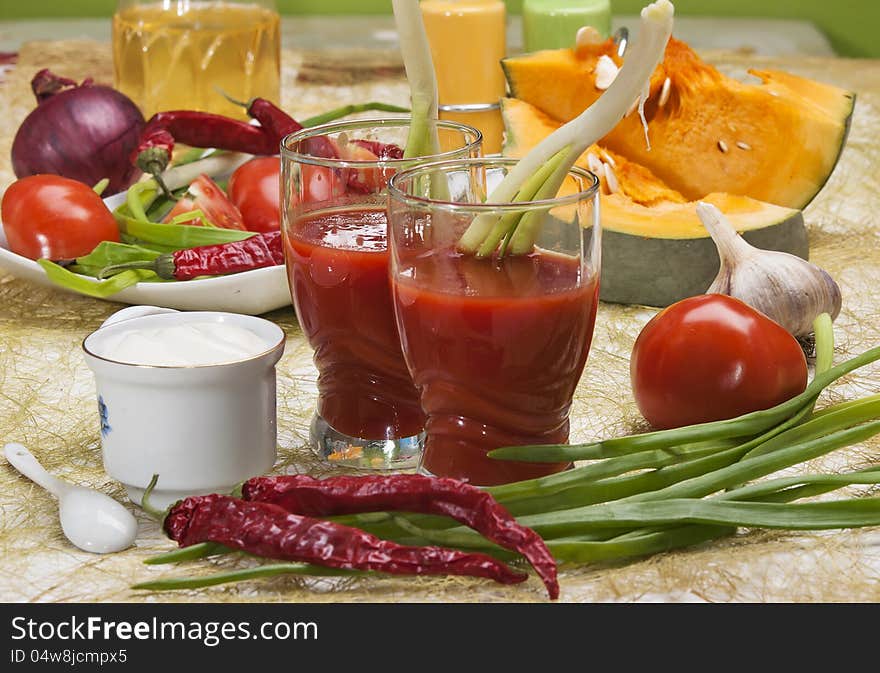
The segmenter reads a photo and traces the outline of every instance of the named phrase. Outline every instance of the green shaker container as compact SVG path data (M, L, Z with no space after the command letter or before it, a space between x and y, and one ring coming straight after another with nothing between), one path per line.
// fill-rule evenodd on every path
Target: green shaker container
M522 10L524 38L524 52L531 52L545 49L574 48L577 31L584 26L593 26L602 36L609 37L611 30L611 15L610 0L524 0Z

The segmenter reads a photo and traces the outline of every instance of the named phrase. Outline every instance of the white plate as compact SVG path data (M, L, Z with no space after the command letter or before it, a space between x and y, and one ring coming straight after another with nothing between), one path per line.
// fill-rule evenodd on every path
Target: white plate
M291 300L286 278L285 266L281 265L217 277L176 282L160 283L141 282L105 299L135 305L149 305L186 310L199 310L220 311L256 315L291 305ZM42 268L34 261L9 251L4 233L0 226L0 270L20 278L42 285L70 292L75 292L52 283ZM105 202L111 210L122 204L126 195L122 193L106 198ZM97 279L82 277L97 283Z

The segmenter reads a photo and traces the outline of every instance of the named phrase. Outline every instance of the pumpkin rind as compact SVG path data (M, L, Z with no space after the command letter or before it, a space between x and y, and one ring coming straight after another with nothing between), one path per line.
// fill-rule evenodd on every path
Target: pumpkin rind
M617 214L603 202L603 257L600 287L600 299L610 302L664 307L688 297L704 293L718 273L720 262L715 244L707 236L673 238L645 237L616 230L614 219ZM772 221L774 215L763 210L749 215L730 218L749 243L761 249L783 251L807 259L809 250L807 233L801 212L792 210L779 221ZM692 204L680 208L688 208L688 216L694 212Z

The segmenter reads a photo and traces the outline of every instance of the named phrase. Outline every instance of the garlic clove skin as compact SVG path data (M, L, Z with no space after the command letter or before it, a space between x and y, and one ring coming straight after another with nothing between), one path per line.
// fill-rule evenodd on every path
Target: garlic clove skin
M813 320L821 313L828 313L833 321L841 310L842 298L839 286L827 272L813 264L794 255L782 252L762 250L751 245L740 236L719 209L713 205L700 202L696 208L698 216L716 244L721 262L718 276L705 292L729 295L747 303L781 325L795 337L803 337L813 332Z

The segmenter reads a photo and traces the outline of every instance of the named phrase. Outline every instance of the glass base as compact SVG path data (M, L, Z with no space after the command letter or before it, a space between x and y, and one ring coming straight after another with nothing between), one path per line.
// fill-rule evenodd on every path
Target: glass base
M312 447L321 458L334 465L369 470L401 470L418 468L421 461L425 437L424 432L406 438L375 440L352 437L336 430L316 412L310 425L310 442Z

